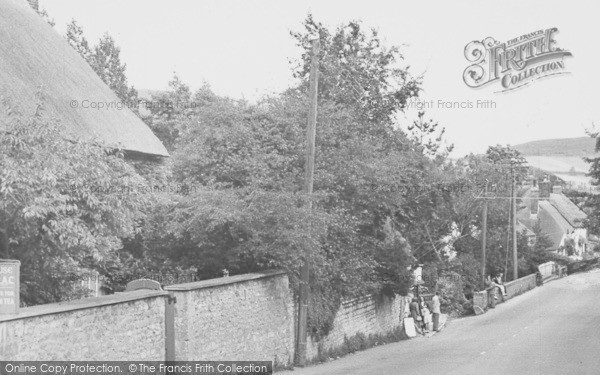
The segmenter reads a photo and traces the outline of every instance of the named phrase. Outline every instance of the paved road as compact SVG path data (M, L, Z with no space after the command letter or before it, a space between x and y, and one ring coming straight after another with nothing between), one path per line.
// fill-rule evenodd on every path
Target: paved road
M334 374L428 374L600 374L600 269L587 273L577 274L553 281L502 304L482 315L450 321L444 330L429 338L421 337L375 348L320 365L283 373L297 375Z

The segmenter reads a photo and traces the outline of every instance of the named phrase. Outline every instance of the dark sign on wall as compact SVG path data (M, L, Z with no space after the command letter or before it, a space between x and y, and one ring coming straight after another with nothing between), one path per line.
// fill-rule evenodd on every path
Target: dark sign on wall
M19 295L20 291L19 287L20 271L20 261L16 260L0 260L0 314L15 314L18 312L19 304Z

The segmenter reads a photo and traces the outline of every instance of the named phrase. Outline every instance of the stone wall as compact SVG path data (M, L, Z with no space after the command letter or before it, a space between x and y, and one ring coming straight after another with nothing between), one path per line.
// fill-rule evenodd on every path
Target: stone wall
M496 290L497 299L493 299L494 288L489 288L485 291L475 292L473 298L473 306L475 314L478 315L484 313L488 308L492 308L496 305L506 301L518 295L526 292L536 287L536 274L532 274L504 284L506 288L506 295L503 299L499 290Z
M536 283L536 277L535 273L530 275L526 276L510 282L505 283L507 298L509 299L535 288L537 284Z
M168 293L160 291L138 291L129 293L121 293L109 296L85 299L64 303L43 305L25 308L21 308L18 314L0 316L0 358L18 361L38 360L51 361L81 361L156 360L165 360L165 309Z
M290 289L287 275L281 271L247 274L169 286L165 288L176 297L175 314L175 360L261 360L274 361L274 365L290 365L293 361L295 347L294 315L294 303Z
M0 359L20 361L31 360L73 361L166 360L273 361L276 367L292 365L295 353L297 305L289 286L288 276L282 271L267 271L261 273L245 274L165 287L165 291L139 290L57 304L53 304L22 308L18 314L0 316ZM366 296L343 302L336 316L329 334L317 341L309 336L307 347L307 358L312 361L322 353L341 348L345 342L360 333L366 337L394 333L401 325L407 302L405 297Z
M407 304L406 297L368 296L349 300L343 302L335 317L332 329L327 336L318 341L315 340L309 336L307 344L307 357L310 362L319 356L319 349L325 352L341 347L344 343L345 338L350 338L360 333L366 336L373 335L385 335L391 333L401 326L405 308Z

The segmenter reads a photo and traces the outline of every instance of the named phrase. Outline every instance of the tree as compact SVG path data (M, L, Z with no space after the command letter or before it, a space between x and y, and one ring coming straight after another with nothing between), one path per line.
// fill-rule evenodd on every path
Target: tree
M303 50L301 58L296 61L294 76L300 79L302 87L307 85L310 70L311 40L319 37L321 45L319 60L319 99L359 108L363 118L369 121L366 123L375 128L390 126L393 122L395 114L403 109L409 99L418 95L420 91L421 77L413 78L407 68L398 65L404 59L397 47L385 48L376 30L364 31L362 25L356 21L348 22L331 32L309 14L304 22L304 32L291 32L292 36Z
M173 182L194 187L188 194L172 195L151 209L138 239L127 244L126 250L145 267L195 269L201 279L219 276L224 267L234 274L276 267L287 270L293 289L297 289L302 256L308 258L312 268L309 324L314 335L325 334L342 299L380 291L406 293L412 282L409 268L415 261L414 253L436 259L438 242L452 230L451 207L453 196L442 188L459 182L460 173L441 154L438 159L432 158L394 123L394 114L401 110L407 98L417 95L417 83L405 70L394 65L399 56L395 48L374 47L381 42L376 35L363 33L359 25L353 22L348 32L341 30L333 34L322 28L326 48L318 115L317 150L312 211L306 211L306 198L302 192L307 111L306 78L300 71L298 85L254 104L217 96L206 86L194 94L177 76L172 80L169 91L153 99L166 104L190 101L193 105L186 107L164 105L152 110L151 125L170 146ZM353 96L355 80L369 86L369 95L358 99ZM341 66L329 54L346 51L347 64ZM307 41L309 36L296 34L296 40ZM436 137L430 143L435 147Z
M413 260L409 246L390 212L400 205L396 200L400 193L370 192L369 182L392 183L378 178L389 178L393 171L408 175L421 173L405 166L412 156L396 153L383 163L380 158L390 150L378 150L378 141L368 141L352 130L360 127L360 118L349 108L325 102L320 107L315 195L312 212L306 212L305 196L301 191L304 163L304 129L306 122L306 98L296 90L252 104L216 96L204 88L193 96L197 105L188 111L167 111L156 115L175 124L178 134L172 154L173 180L196 187L189 195L177 197L150 216L143 233L151 244L143 253L145 258L168 259L170 267L194 267L201 278L216 277L223 268L239 273L277 267L287 270L294 288L298 285L301 255L308 254L314 270L311 282L313 292L310 323L317 335L326 330L341 298L384 289L405 293L410 283L408 268ZM175 98L178 91L188 98L187 91L178 84L165 96ZM416 203L410 210L416 212L419 208Z
M82 27L78 25L76 21L72 20L68 25L65 37L70 45L81 55L101 79L106 84L114 91L118 98L131 108L135 113L139 113L137 108L138 100L138 94L134 87L128 85L127 78L125 74L127 64L121 63L120 56L120 49L116 44L115 40L106 32L95 47L91 47L84 35Z
M127 79L125 75L126 68L126 64L120 62L120 49L116 44L113 38L109 35L105 34L94 48L93 53L91 57L90 64L94 70L99 76L117 95L121 100L127 103L137 103L138 93L133 87L129 87L127 83Z
M514 162L520 160L521 156L518 151L498 145L489 147L484 155L469 155L458 162L455 166L454 171L457 175L456 179L459 183L453 187L449 188L450 196L447 207L447 211L441 211L445 220L453 223L456 230L451 241L451 249L456 252L458 258L465 258L470 259L466 267L455 268L450 261L450 269L457 270L464 275L472 274L473 270L467 269L475 266L470 260L474 259L481 263L481 210L486 184L488 189L488 205L486 255L486 273L494 274L504 270L506 266L510 266L512 261L509 251L510 243L508 214L510 207L510 200L505 198L512 195L512 172L520 179L524 176L525 171L513 168ZM528 252L527 238L524 234L518 234L519 255ZM476 278L471 277L470 283L474 285L480 285L481 274L478 265Z
M436 157L443 159L452 151L454 145L444 145L443 143L445 131L445 128L439 129L438 130L439 124L432 120L424 121L425 111L418 111L418 118L414 120L412 125L408 126L408 129L411 133L413 142L418 148L422 152L427 156Z
M42 8L40 8L39 4L39 0L27 0L32 9L34 9L50 26L54 27L56 25L55 24L54 20L50 18L46 10Z
M65 37L70 45L91 65L91 63L93 60L93 54L91 49L87 40L83 34L83 29L78 25L74 19L67 25L67 29Z
M143 210L150 198L137 188L146 183L125 160L118 149L98 146L93 140L80 139L73 141L65 140L59 123L44 117L43 105L38 106L36 113L30 117L20 114L17 107L8 100L3 101L10 119L0 138L0 210L0 221L7 246L4 256L22 261L21 293L23 304L30 305L61 301L81 296L80 281L93 270L106 276L108 267L119 267L118 251L122 246L121 239L133 236L143 215Z
M587 228L590 234L600 235L600 195L595 193L589 193L584 200L583 206L587 214L587 218L584 222L585 227ZM587 157L583 159L590 164L588 176L591 177L591 184L596 187L600 186L600 156L593 157ZM594 123L592 125L592 129L588 130L588 135L596 139L595 150L597 154L600 150L600 138L598 137L599 133Z
M214 100L215 96L212 92L209 85L205 83L201 89L196 93L196 97L192 99L192 94L188 85L184 84L178 75L175 72L172 79L169 83L169 91L152 96L151 105L149 108L151 115L144 119L156 135L163 143L169 152L173 152L176 148L180 133L180 127L185 127L194 112L194 108L202 106L207 104Z

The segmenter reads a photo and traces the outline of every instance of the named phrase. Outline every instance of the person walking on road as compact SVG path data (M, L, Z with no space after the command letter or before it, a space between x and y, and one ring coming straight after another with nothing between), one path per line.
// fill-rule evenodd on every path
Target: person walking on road
M439 326L440 312L441 314L440 307L441 307L439 297L439 293L437 290L432 298L432 311L431 311L433 315L433 328L434 332L439 330Z

